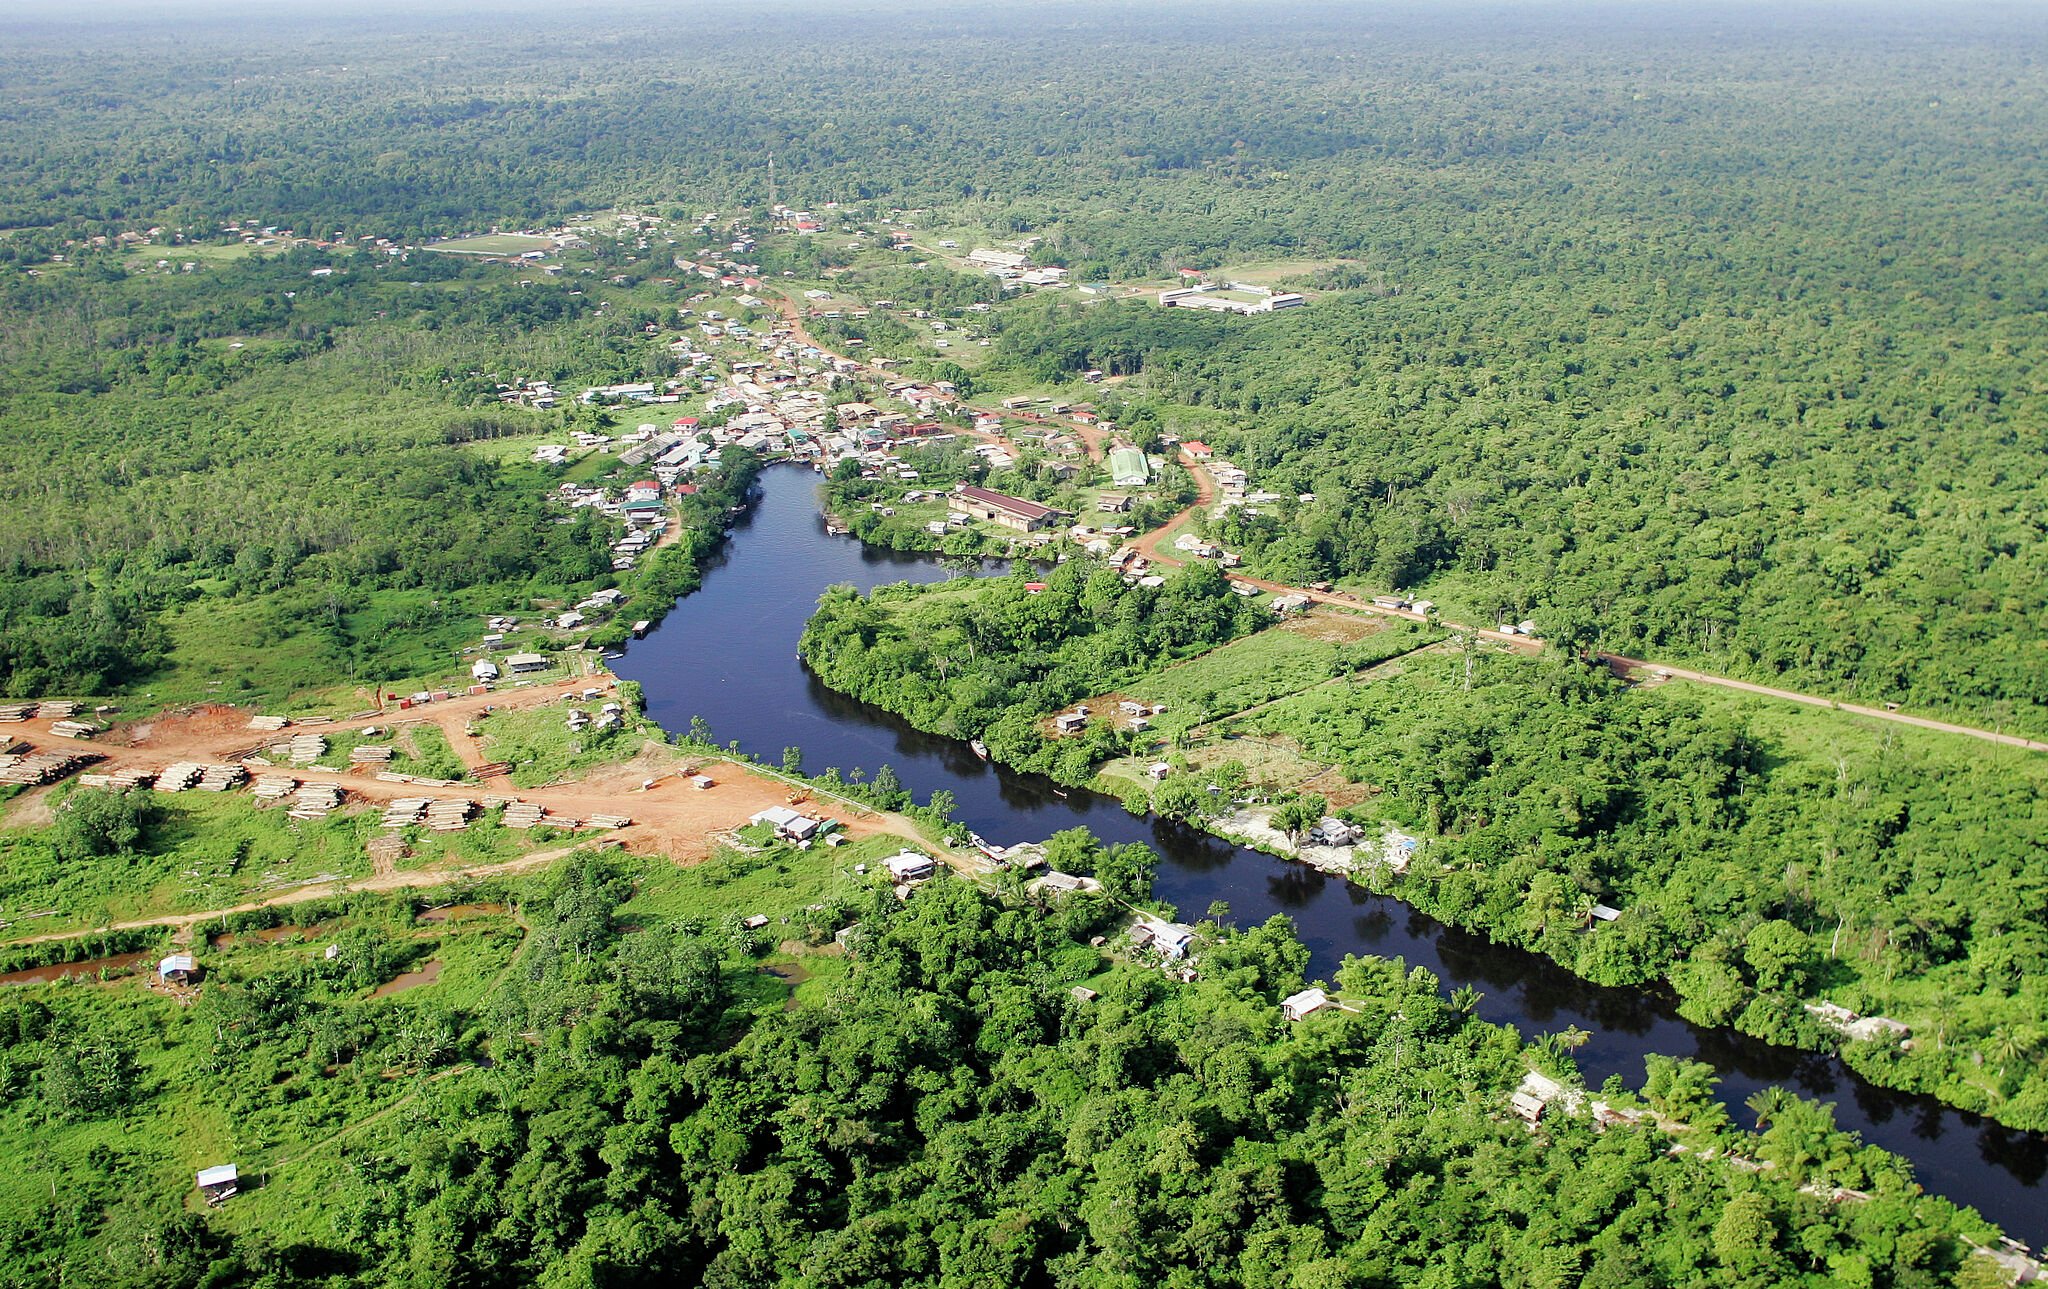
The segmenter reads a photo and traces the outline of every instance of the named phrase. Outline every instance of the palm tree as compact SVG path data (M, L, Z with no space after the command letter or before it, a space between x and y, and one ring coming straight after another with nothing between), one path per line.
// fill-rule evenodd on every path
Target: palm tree
M2003 1084L2009 1066L2024 1061L2033 1049L2033 1038L2024 1029L2002 1022L1992 1029L1985 1042L1985 1055L1998 1063L1998 1080Z
M1748 1097L1745 1104L1755 1114L1756 1126L1759 1132L1780 1115L1788 1101L1792 1099L1791 1094L1782 1086L1774 1085L1762 1089Z

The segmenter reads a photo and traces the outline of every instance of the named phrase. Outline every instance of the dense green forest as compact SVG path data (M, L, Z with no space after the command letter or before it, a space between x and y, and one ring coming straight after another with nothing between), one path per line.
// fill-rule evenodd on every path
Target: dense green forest
M768 286L970 317L994 345L902 354L901 370L975 395L1076 390L1151 450L1202 436L1278 499L1198 521L1261 575L1429 595L1453 621L1534 620L1555 647L1533 660L1447 646L1433 627L1302 645L1204 563L1144 588L1079 557L1044 575L826 596L801 648L823 682L1072 785L1135 753L1173 763L1156 796L1117 781L1130 804L1206 818L1242 787L1304 822L1326 805L1245 772L1232 751L1275 750L1355 789L1342 812L1425 838L1401 898L1603 981L1675 989L1687 1017L1791 1043L1834 1044L1801 1003L1823 997L1908 1022L1914 1043L1848 1043L1859 1071L2017 1126L2048 1127L2048 818L2039 763L1610 679L1580 654L1601 647L2048 736L2048 552L2038 138L2048 135L2048 18L2036 10L1299 5L795 7L718 7L0 20L0 695L107 694L135 709L222 699L271 704L455 668L487 613L534 613L617 583L647 619L694 586L759 463L736 450L681 510L682 539L625 577L612 571L612 524L548 504L560 481L604 478L615 458L544 469L526 448L639 415L574 405L575 385L677 377L697 280L675 262L744 247ZM318 907L275 942L251 918L203 930L209 979L188 1007L111 968L112 980L5 986L0 1011L0 1280L36 1286L954 1285L1111 1286L1988 1285L1998 1275L1960 1240L1991 1235L1801 1101L1760 1097L1754 1134L1724 1122L1702 1068L1653 1059L1634 1126L1512 1119L1506 1098L1531 1063L1570 1081L1570 1034L1525 1043L1398 963L1350 961L1334 980L1352 1009L1281 1021L1308 958L1288 927L1203 922L1199 980L1122 951L1126 913L1110 898L1041 899L943 877L902 900L847 875L889 852L575 858L523 886L472 890L474 924L371 898ZM88 893L277 857L309 879L356 825L246 837L183 869L167 816L126 797L4 790L10 889ZM431 252L435 240L619 210L650 214L536 268ZM1308 308L1253 319L1161 310L1146 296L1184 269L1248 271L1311 294ZM1101 291L1015 292L924 247L891 252L883 229L1027 251ZM1109 726L1050 739L1049 713L1115 690L1174 695L1161 750ZM917 457L934 485L970 477L1057 502L1081 497L1029 455L1005 474L943 448ZM851 471L829 496L877 544L923 544L923 525L874 511L902 491ZM881 309L818 333L875 355L931 336ZM246 1194L201 1217L192 1168L248 1159ZM816 238L771 231L767 156L783 202L832 213ZM12 952L150 954L164 942L148 930ZM1073 855L1130 900L1148 893L1133 854ZM504 382L562 384L563 409L508 406ZM1156 521L1194 491L1176 466L1136 516Z
M869 219L894 207L1040 242L1037 254L1086 278L1141 278L1262 258L1299 260L1312 308L1260 321L1167 315L1142 307L997 311L1008 371L1032 378L1094 367L1141 374L1135 401L1214 413L1197 422L1275 491L1318 499L1226 527L1267 572L1417 589L1477 614L1534 615L1552 636L1674 657L1813 690L1957 711L1980 723L2047 731L2039 390L2027 362L2043 341L2032 156L2013 142L2042 133L2041 17L2008 9L1773 15L1768 23L1658 10L1373 12L1312 6L1271 27L1224 8L1187 8L1169 25L1080 6L976 16L845 11L785 24L618 25L479 44L454 39L461 17L285 34L238 31L232 49L139 22L83 50L73 25L22 23L5 53L0 252L23 270L64 252L80 270L10 285L4 360L14 415L73 420L37 394L102 389L147 352L162 391L210 366L165 323L121 324L134 305L82 287L102 271L86 237L155 226L205 237L230 216L322 238L428 237L626 202L682 217L760 207L774 150L783 196ZM340 277L288 300L254 282L213 302L240 329L268 327L284 352L334 343L315 309L389 307ZM155 646L123 595L86 603L93 627L34 649L89 671L98 655ZM61 578L15 593L43 606L87 589L42 486L23 509L36 549L65 551ZM422 354L413 329L403 344L342 345L327 363L471 371L475 353ZM251 507L240 489L188 498L212 527ZM502 563L481 540L446 544L465 571ZM590 304L536 290L524 307L572 314ZM42 446L39 458L76 480L81 458ZM519 324L553 337L573 320L531 313ZM504 330L504 300L472 325ZM798 266L841 254L805 242Z
M1902 1051L1895 1036L1845 1044L1845 1057L1880 1083L1922 1090L2020 1127L2047 1127L2048 919L2044 919L2044 773L2036 760L1963 754L1944 741L1887 734L1820 741L1766 710L1621 683L1608 670L1553 652L1540 659L1447 645L1409 654L1396 673L1368 679L1371 663L1428 645L1434 634L1393 631L1335 650L1271 689L1197 701L1142 738L1097 720L1082 735L1052 737L1045 718L1082 698L1118 691L1152 692L1185 650L1144 637L1145 622L1184 616L1189 590L1223 582L1202 563L1176 575L1156 599L1081 559L1060 566L1041 595L1024 591L1022 575L972 585L826 594L804 637L803 655L826 683L953 738L979 737L1004 761L1085 785L1102 763L1132 751L1150 759L1199 741L1242 759L1276 746L1365 787L1368 798L1346 812L1374 829L1388 818L1432 840L1394 891L1436 917L1545 954L1605 984L1672 983L1689 1018L1788 1044L1832 1047L1838 1040L1800 1003L1823 998L1907 1022L1920 1037ZM1123 793L1134 807L1199 819L1230 812L1248 776L1208 759L1202 773ZM1619 921L1587 931L1596 901L1625 910ZM1271 616L1242 602L1228 625L1255 627ZM1005 637L1030 644L1017 654L989 647ZM1237 786L1218 797L1199 788L1218 780ZM1265 785L1292 798L1296 782Z
M294 671L248 666L225 678L242 692L271 693L402 674L454 638L473 637L477 615L611 581L610 526L594 511L557 525L547 503L551 472L465 449L500 437L560 432L568 416L501 407L491 392L496 371L558 381L644 376L646 306L612 308L580 288L521 286L497 272L443 256L301 250L235 259L198 273L0 274L0 364L18 375L0 395L0 693L100 692L153 680L173 643L164 612L229 609L218 645L264 647L296 639L310 660ZM738 463L711 492L685 501L690 537L645 592L651 615L694 582L696 564L753 477Z
M1981 1222L1917 1191L1899 1161L1833 1130L1827 1108L1791 1099L1758 1104L1759 1135L1726 1122L1704 1067L1654 1061L1642 1094L1600 1093L1650 1117L1604 1131L1558 1108L1534 1131L1507 1113L1508 1094L1532 1065L1572 1081L1565 1048L1482 1022L1399 961L1350 959L1336 980L1348 1004L1288 1025L1276 1000L1300 986L1308 955L1283 918L1239 931L1206 922L1203 979L1187 985L1140 961L1112 961L1087 941L1122 922L1104 896L1068 896L1049 906L941 877L902 903L884 887L850 889L792 918L784 934L829 947L833 927L857 923L850 962L814 947L796 999L755 968L761 946L731 918L657 913L630 873L584 857L512 893L518 918L431 923L369 898L307 912L324 927L265 946L248 918L195 1007L116 983L36 990L0 1008L10 1092L0 1134L43 1144L34 1172L76 1160L61 1189L35 1176L0 1220L0 1251L10 1284L112 1286L537 1285L1352 1286L1392 1284L1930 1286L1997 1282L1960 1237L1986 1238ZM192 1151L255 1152L304 1120L324 1136L256 1169L213 1223L174 1210L180 1160ZM729 885L792 893L775 866L816 864L788 852L696 874L693 901L730 907ZM381 1000L366 989L432 954L449 967L433 990ZM121 1119L166 1125L147 1141L107 1129Z

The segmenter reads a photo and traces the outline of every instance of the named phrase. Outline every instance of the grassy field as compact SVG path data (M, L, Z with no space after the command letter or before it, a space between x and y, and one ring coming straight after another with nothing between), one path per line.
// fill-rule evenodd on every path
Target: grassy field
M516 255L535 250L554 250L555 244L551 238L522 234L510 233L485 235L437 243L424 249L457 254L492 255Z
M1320 612L1227 645L1126 687L1131 697L1168 706L1167 718L1157 723L1162 731L1215 720L1299 691L1429 643L1435 637L1419 628L1373 619Z

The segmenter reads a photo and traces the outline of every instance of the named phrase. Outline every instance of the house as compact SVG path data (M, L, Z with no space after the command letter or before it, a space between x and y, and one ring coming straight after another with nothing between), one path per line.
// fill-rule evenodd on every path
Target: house
M1015 270L1027 264L1027 257L1021 253L1007 252L986 248L976 248L967 255L967 261L980 267Z
M514 675L545 671L549 666L549 660L543 655L532 653L519 653L506 656L503 664Z
M1406 610L1410 608L1410 603L1406 598L1393 595L1376 595L1371 598L1371 603L1379 608L1394 610Z
M1360 836L1360 831L1346 821L1330 816L1326 816L1309 830L1308 837L1313 845L1340 847L1356 844Z
M480 659L473 664L472 669L473 679L478 682L489 682L497 680L501 674L498 666L488 660Z
M1595 903L1589 911L1592 918L1604 922L1614 922L1620 917L1620 911L1608 905Z
M1182 453L1192 461L1199 462L1206 462L1211 460L1214 455L1213 449L1205 443L1200 441L1189 441L1182 445Z
M171 983L182 984L194 982L201 973L194 956L190 954L180 953L164 957L159 963L158 972L160 979Z
M1168 957L1181 958L1186 956L1193 943L1193 929L1157 919L1141 916L1133 925L1132 940L1139 947L1151 947Z
M1093 1002L1100 996L1095 990L1079 985L1074 985L1069 991L1071 996L1076 1000L1082 1002Z
M641 480L630 484L625 491L625 499L627 503L654 501L659 499L661 492L661 485L653 480Z
M1309 988L1281 1000L1281 1005L1284 1017L1291 1022L1295 1022L1331 1004L1331 1000L1321 988Z
M1099 495L1097 501L1097 511L1103 513L1127 513L1131 507L1131 500L1127 494L1106 492Z
M1063 735L1084 731L1088 723L1088 716L1084 713L1075 712L1057 715L1054 719L1056 731Z
M557 629L568 630L581 626L585 620L584 615L577 611L571 610L563 613L554 621Z
M1161 762L1155 762L1148 766L1147 773L1150 778L1159 781L1166 779L1171 774L1171 767L1169 763Z
M744 918L742 922L743 928L749 930L762 930L769 926L771 920L765 915L755 914Z
M914 851L906 850L885 860L884 864L893 880L899 882L910 882L926 880L933 876L936 870L935 862L932 858Z
M949 496L948 503L951 511L1020 531L1035 531L1050 526L1055 520L1066 517L1065 512L1034 502L970 485L961 485Z
M826 826L826 821L803 815L789 808L777 806L769 808L750 817L750 823L768 824L777 837L794 842L808 841L817 836Z
M1101 887L1099 880L1089 877L1072 875L1057 871L1048 871L1045 875L1032 881L1026 889L1034 893L1062 894L1099 891Z
M1312 603L1306 594L1295 593L1276 597L1271 601L1269 606L1276 615L1284 617L1306 609Z
M216 1206L238 1193L238 1167L231 1163L199 1170L195 1176L196 1184L209 1206Z
M1142 487L1149 481L1150 467L1144 453L1135 447L1122 446L1112 449L1108 457L1113 481L1116 487Z

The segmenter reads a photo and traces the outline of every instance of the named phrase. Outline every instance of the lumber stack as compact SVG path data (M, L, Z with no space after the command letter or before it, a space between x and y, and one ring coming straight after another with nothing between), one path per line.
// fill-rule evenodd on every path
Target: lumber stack
M168 766L158 774L155 787L157 791L168 793L180 793L189 789L200 777L206 767L198 763L180 762Z
M290 760L296 764L309 764L318 760L324 755L327 749L327 742L323 735L312 733L300 733L291 739L289 745Z
M381 822L384 827L397 828L411 825L419 822L430 803L430 798L400 798L387 803Z
M310 782L300 787L288 812L288 817L297 820L316 820L323 819L341 804L345 793L339 784L330 782Z
M36 706L36 714L42 719L67 720L75 716L80 706L79 702L68 700L42 700Z
M574 818L552 815L548 815L537 821L537 826L554 829L573 831L581 827L581 822Z
M248 772L242 765L210 765L204 766L197 782L191 785L201 791L222 792L238 787L248 779Z
M588 826L605 829L614 829L628 827L631 822L631 817L607 814L593 814L586 821Z
M393 749L391 745L361 745L350 750L349 761L353 764L363 765L376 764L387 764L392 759Z
M20 723L29 720L36 714L37 705L33 703L16 703L0 705L0 723Z
M516 802L506 806L501 822L504 827L518 829L529 829L541 823L546 812L543 807L532 803Z
M92 758L69 752L32 752L27 753L0 755L0 784L27 786L37 786L59 780L72 773Z
M66 719L54 721L51 727L51 733L64 737L79 739L88 739L104 731L104 727L92 723Z
M458 831L466 829L476 809L476 802L465 799L434 799L427 808L424 821L427 828L434 831Z
M155 780L156 772L145 769L131 767L114 770L109 776L112 786L118 789L131 789L148 787Z
M299 782L296 777L288 775L264 775L256 779L252 787L252 794L260 800L269 801L281 800L298 789Z
M266 732L274 732L284 730L290 723L289 718L283 716L259 715L251 718L248 724L248 729Z

